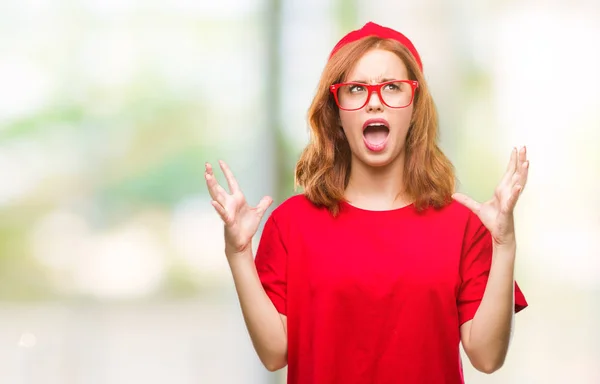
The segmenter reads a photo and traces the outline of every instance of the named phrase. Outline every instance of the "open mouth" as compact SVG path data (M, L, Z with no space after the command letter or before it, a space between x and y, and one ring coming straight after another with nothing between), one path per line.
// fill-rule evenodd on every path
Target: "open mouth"
M376 151L381 150L384 148L390 133L389 126L386 120L380 119L371 119L366 122L363 126L363 135L364 141L367 147L371 150Z

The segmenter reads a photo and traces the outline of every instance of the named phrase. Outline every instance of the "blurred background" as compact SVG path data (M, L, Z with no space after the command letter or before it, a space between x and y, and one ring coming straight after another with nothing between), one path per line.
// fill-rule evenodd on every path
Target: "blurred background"
M600 44L600 3L596 0L552 1L514 0L454 1L314 0L182 0L160 1L122 0L0 0L0 383L33 384L284 383L285 371L270 374L260 364L247 335L223 251L222 226L210 203L203 179L204 161L227 160L252 205L264 195L274 196L276 205L293 194L293 165L308 138L305 116L329 52L342 35L370 20L402 31L414 42L424 61L424 70L440 112L441 145L456 166L461 190L480 200L488 199L502 174L512 146L527 145L531 166L529 184L517 207L519 250L516 275L531 307L519 314L510 354L502 370L488 377L473 370L465 359L466 381L472 384L513 383L600 383Z

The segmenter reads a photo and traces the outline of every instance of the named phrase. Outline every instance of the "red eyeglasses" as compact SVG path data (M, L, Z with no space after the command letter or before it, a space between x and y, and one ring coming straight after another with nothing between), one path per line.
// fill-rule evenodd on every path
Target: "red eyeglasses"
M409 106L413 102L415 91L418 87L418 82L414 80L393 80L371 85L357 82L350 82L334 84L330 86L330 90L333 94L336 103L340 109L348 111L358 110L364 107L368 102L373 92L376 92L379 98L383 104L391 108L404 108Z

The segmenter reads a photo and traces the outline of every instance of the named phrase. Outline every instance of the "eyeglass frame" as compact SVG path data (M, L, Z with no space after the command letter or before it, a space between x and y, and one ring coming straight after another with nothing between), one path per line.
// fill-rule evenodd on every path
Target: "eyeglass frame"
M330 91L333 95L337 106L344 111L355 111L364 108L369 102L373 92L376 92L381 102L389 108L398 109L406 108L412 104L414 100L416 90L420 84L415 80L392 80L376 84L368 84L357 82L351 82L337 83L330 86ZM386 103L381 93L381 88L386 85L399 82L410 84L412 93L410 101L407 105L400 107L393 107ZM341 107L338 97L337 91L343 86L347 86L348 85L358 85L366 88L368 92L367 96L363 105L357 108L348 109Z

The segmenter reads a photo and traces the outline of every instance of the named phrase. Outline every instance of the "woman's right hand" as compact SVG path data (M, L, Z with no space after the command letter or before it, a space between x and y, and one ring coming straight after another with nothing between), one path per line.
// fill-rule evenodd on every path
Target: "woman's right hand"
M256 232L264 214L273 201L269 196L264 196L256 207L250 207L247 202L232 173L229 168L222 160L218 162L225 176L229 187L230 193L227 192L217 181L214 175L212 167L209 163L206 163L205 177L208 189L212 199L211 203L223 221L225 226L224 230L225 234L225 251L227 255L241 253L248 249L251 245L252 239Z

